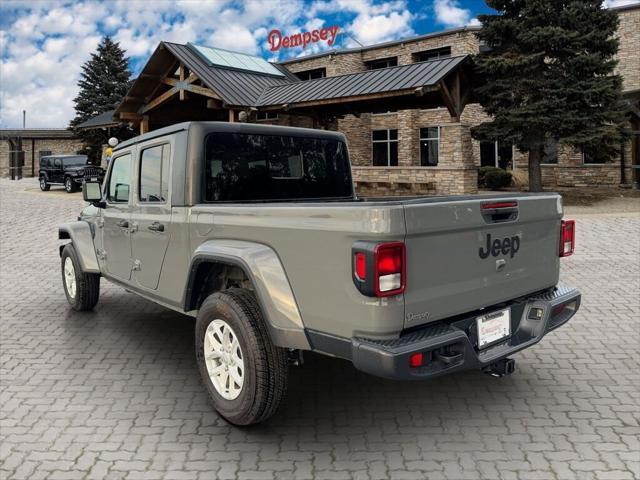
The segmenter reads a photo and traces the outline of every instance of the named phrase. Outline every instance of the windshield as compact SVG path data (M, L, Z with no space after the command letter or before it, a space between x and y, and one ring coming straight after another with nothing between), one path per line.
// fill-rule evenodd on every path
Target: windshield
M330 139L238 133L212 133L207 136L205 152L205 201L261 201L303 199L352 198L352 188L350 168L345 144L341 141Z
M86 165L87 161L87 157L85 156L75 156L73 157L67 157L62 159L63 164L65 167L76 166L82 166Z

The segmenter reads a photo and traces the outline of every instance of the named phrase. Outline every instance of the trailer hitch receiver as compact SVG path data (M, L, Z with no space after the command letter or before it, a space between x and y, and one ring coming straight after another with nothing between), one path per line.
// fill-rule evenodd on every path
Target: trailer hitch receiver
M512 374L515 370L515 360L508 358L503 358L491 364L483 369L483 372L495 377L501 377Z

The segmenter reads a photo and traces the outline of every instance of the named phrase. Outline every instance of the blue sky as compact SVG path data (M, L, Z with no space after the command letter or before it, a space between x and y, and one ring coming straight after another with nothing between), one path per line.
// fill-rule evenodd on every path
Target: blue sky
M150 54L161 40L185 43L190 41L263 56L270 60L281 60L288 57L316 53L329 47L322 43L272 54L266 41L268 32L276 27L286 35L338 24L344 33L331 49L373 44L449 28L478 24L476 16L490 11L482 0L261 0L240 1L224 0L116 0L108 1L90 0L68 1L41 0L29 1L3 0L0 4L0 127L21 127L23 109L27 111L27 127L65 127L73 116L73 99L77 93L77 84L81 66L95 49L101 37L106 34L113 36L131 57L131 68L134 74L143 66ZM636 3L640 0L605 0L609 6Z

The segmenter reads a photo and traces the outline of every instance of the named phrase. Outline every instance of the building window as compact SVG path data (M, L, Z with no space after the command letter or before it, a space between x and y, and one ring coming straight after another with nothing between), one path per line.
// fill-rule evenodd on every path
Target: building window
M414 62L422 62L446 58L451 56L451 46L439 48L418 52L413 54L413 58Z
M388 130L376 130L372 131L372 160L373 166L398 166L398 133L397 129L390 129Z
M554 139L548 139L545 144L544 148L543 155L541 162L543 164L558 164L558 142Z
M364 62L368 70L383 69L381 68L393 67L398 65L397 57L390 57L386 58L380 59Z
M504 169L513 168L513 149L511 144L500 142L480 142L480 159L481 167L490 166Z
M257 112L256 115L256 119L259 121L273 120L277 120L278 118L278 114L273 112L267 111L263 112Z
M604 164L609 162L609 158L601 153L597 148L591 147L583 147L582 151L583 157L583 164L587 165L592 164Z
M420 158L421 166L437 166L439 158L440 127L428 127L426 128L420 128Z
M108 197L109 202L127 203L129 198L131 174L130 170L131 158L131 152L112 159L111 171L107 189Z
M140 163L140 176L139 200L142 202L165 202L168 200L169 182L169 158L170 146L167 144L150 147L142 151Z
M302 80L310 80L315 79L322 78L326 77L326 68L319 68L317 69L308 70L295 73L298 78Z

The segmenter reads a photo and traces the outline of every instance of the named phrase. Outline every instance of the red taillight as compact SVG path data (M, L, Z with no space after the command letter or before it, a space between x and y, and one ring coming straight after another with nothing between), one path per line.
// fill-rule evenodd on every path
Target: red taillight
M575 221L571 220L563 220L561 223L561 232L560 236L559 257L566 257L571 255L574 253L575 245Z
M394 242L377 245L374 251L374 264L375 268L374 279L374 284L376 296L381 297L396 295L402 293L405 287L405 245L401 242Z
M409 363L411 368L416 368L422 366L423 360L423 353L419 352L421 353L415 353L410 356L410 358Z
M489 210L507 208L513 208L517 207L517 202L515 201L509 201L507 202L501 202L487 203L481 204L481 210Z
M358 280L362 280L366 279L366 256L363 252L359 252L355 254L355 270Z
M400 294L405 290L406 267L406 251L404 242L396 242L380 243L365 241L357 241L352 248L353 278L356 288L364 295L372 297L386 297Z

